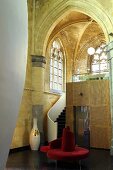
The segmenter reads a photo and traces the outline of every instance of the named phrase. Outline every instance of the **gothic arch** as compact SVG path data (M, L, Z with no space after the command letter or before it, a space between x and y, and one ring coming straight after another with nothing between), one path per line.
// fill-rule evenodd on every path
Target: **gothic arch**
M44 14L43 14L40 21L36 23L35 29L37 32L37 34L35 40L35 44L34 53L38 55L42 55L45 56L46 48L48 41L49 36L54 28L62 18L72 11L77 11L85 14L89 16L93 19L99 24L103 31L107 42L109 42L113 40L113 36L110 36L110 33L112 33L113 27L113 23L110 17L101 4L94 0L91 2L89 2L85 0L64 0L66 1L58 2L59 1L52 3L52 4L46 13L48 15L44 16ZM113 82L112 78L113 74L113 70L112 65L113 65L113 61L111 60L110 80L111 90L111 96L112 96L113 86ZM113 137L112 135L111 153L113 156ZM112 98L111 99L111 111L112 111L113 105ZM113 50L109 52L111 53L109 54L113 55ZM113 113L112 114L112 121L113 121ZM112 122L112 126L113 126L113 122Z
M57 2L56 5L57 6L53 7L51 5L51 9L48 9L48 15L46 15L46 17L42 19L42 21L39 26L37 22L36 25L36 30L38 26L38 29L35 41L35 47L37 46L39 48L35 48L35 50L34 52L38 54L39 55L45 55L46 46L47 44L48 38L51 33L51 32L53 29L58 23L62 18L72 11L77 11L85 14L88 15L96 21L101 27L102 28L106 38L106 42L110 40L109 33L111 33L113 29L113 24L110 19L110 18L103 8L99 3L94 1L90 3L86 1L80 0L76 1L74 0L70 0L66 2L63 1L57 5Z

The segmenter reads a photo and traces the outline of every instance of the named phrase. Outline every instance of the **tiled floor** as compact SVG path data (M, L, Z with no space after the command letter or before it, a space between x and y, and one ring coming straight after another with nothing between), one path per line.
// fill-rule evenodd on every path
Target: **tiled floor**
M42 153L38 151L24 150L26 151L22 151L14 153L9 154L9 155L6 166L6 170L79 170L80 168L79 164L74 162L69 163L67 162L58 162L51 160L47 158L45 153ZM99 150L91 149L90 151L90 155L87 159L83 160L82 161L81 170L113 170L113 158L110 154L109 150Z

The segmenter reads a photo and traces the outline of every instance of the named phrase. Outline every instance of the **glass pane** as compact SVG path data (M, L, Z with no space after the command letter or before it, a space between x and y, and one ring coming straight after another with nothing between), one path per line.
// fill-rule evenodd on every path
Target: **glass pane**
M105 53L106 52L102 52L101 57L100 55L100 60L105 59L107 59L107 57Z
M54 68L54 74L57 75L58 73L58 69L56 68Z
M99 60L93 60L92 64L96 64L94 65L98 64Z
M50 81L53 81L53 76L54 75L50 74Z
M53 67L50 67L50 74L54 73L53 72Z
M51 54L52 56L54 52L54 48L51 48Z
M58 63L56 59L54 62L54 67L58 68L56 67L58 67Z
M58 56L58 51L59 50L55 49L54 54L56 56Z
M93 59L95 60L99 60L99 55L97 54L95 54Z
M61 59L63 59L63 55L61 51L60 52L59 54Z
M100 70L103 71L107 71L107 63L103 63L105 64L100 64Z
M62 90L63 78L62 80L63 74L63 54L61 50L61 43L60 45L59 41L55 40L56 41L53 41L50 51L50 88L56 90Z
M107 45L104 43L103 43L99 46L103 48Z
M59 63L59 69L63 70L62 69L62 63Z
M61 59L60 57L59 63L60 61L62 64L63 60L63 55Z
M57 82L58 81L57 76L54 76L54 82Z
M59 76L62 77L62 70L59 70Z
M54 82L50 82L50 89L52 89L53 83Z
M107 63L105 59L103 59L99 62L102 64L103 62L103 64Z
M95 53L101 54L100 53L102 52L102 48L98 47Z
M59 83L62 84L62 77L59 77Z
M57 90L58 88L57 87L57 83L55 83L54 82L53 89Z
M62 90L62 85L60 84L58 84L58 90Z
M98 72L99 70L99 65L92 65L92 72Z
M53 64L53 59L50 59L50 66L54 65Z
M53 47L59 49L60 47L60 45L58 41L54 41L53 43Z

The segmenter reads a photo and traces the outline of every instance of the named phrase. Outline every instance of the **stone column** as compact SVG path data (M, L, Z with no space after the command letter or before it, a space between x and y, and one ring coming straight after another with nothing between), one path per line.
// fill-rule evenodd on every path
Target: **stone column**
M43 118L44 120L43 111L43 100L44 102L43 98L44 94L43 96L44 88L44 70L46 62L45 57L36 55L32 55L32 90L33 88L32 95L32 111L33 115L37 116L38 122L38 128L40 132L41 141L40 142L41 146L44 142L44 138L43 125Z
M109 42L107 49L108 53L108 57L110 69L109 77L110 83L110 103L111 115L111 119L112 133L111 146L110 150L110 154L113 155L113 40L110 44Z

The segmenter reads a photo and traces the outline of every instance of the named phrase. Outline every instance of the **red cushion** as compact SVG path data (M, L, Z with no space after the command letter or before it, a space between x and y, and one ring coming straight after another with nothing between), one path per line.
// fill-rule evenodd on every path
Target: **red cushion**
M41 152L48 152L49 149L50 151L50 146L49 145L47 146L41 146L40 149Z
M79 147L75 147L75 150L71 152L65 152L60 149L51 149L47 152L47 156L51 159L58 160L68 160L66 161L70 160L68 161L74 160L78 160L86 158L89 154L89 150L84 148Z
M75 147L75 144L74 135L69 129L65 128L63 129L62 142L62 146L61 147L62 151L68 151L69 152L74 151Z
M51 149L61 148L62 138L57 138L59 139L54 140L49 143L50 146L50 150Z
M65 128L63 128L70 131L70 127L68 126Z

